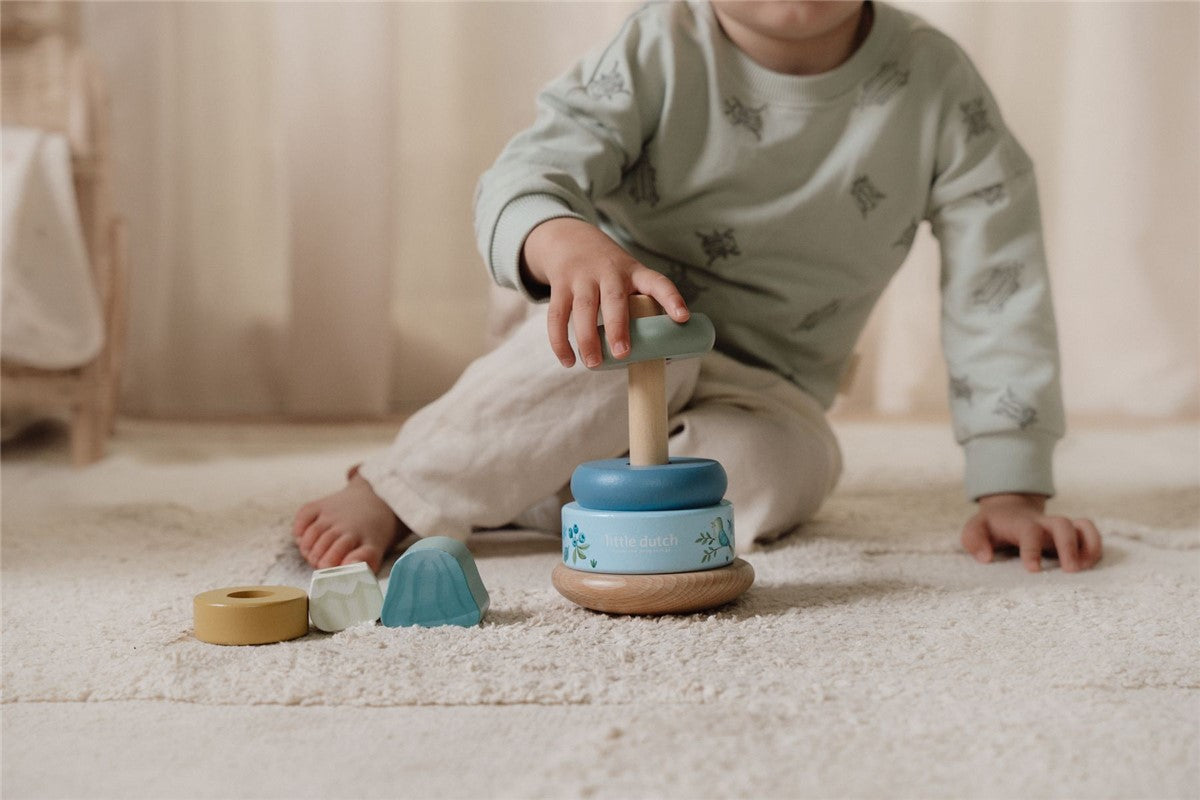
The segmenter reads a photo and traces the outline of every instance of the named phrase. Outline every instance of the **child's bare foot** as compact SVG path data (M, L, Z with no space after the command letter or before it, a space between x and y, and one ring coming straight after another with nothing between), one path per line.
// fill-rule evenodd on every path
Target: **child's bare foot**
M375 572L379 569L384 556L399 537L402 523L387 504L377 496L364 478L354 473L342 490L302 506L295 517L293 530L300 552L314 568L326 568L363 561Z

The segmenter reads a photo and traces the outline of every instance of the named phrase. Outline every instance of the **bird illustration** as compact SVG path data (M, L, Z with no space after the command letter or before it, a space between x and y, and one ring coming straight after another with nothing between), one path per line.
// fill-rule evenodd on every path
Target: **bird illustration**
M730 540L724 528L724 523L723 518L717 517L712 521L711 525L720 545L726 547L730 547Z

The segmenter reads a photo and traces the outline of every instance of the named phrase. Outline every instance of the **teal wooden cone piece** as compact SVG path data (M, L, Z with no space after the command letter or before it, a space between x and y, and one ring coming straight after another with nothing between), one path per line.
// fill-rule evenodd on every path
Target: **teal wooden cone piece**
M383 625L390 627L457 625L469 628L480 623L490 604L490 599L471 554L463 542L447 537L438 536L425 538L411 546L395 564L390 574L380 618Z

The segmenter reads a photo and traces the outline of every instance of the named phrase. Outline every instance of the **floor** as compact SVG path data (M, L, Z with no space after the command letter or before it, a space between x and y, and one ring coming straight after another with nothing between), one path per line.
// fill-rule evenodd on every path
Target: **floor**
M561 552L555 537L520 531L478 534L470 543L493 601L487 619L476 629L388 629L373 625L257 648L218 648L190 636L190 598L202 590L246 581L306 586L308 571L288 541L287 520L300 502L339 485L345 466L390 438L388 426L195 425L124 420L104 462L79 471L70 468L62 431L49 430L4 448L0 472L2 500L3 745L0 793L8 797L1195 797L1200 794L1200 466L1200 429L1195 424L1086 428L1073 432L1058 449L1059 509L1095 518L1105 536L1106 559L1090 574L1027 573L1010 557L982 567L958 550L957 533L970 510L957 487L962 457L942 425L839 422L847 468L843 481L818 518L782 542L749 555L759 579L741 601L714 612L666 619L611 617L575 609L554 593L547 576Z

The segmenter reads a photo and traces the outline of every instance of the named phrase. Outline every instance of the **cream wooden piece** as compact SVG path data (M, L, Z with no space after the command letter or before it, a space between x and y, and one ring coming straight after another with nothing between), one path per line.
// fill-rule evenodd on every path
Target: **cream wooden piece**
M310 581L308 613L314 627L324 632L335 633L357 624L376 621L379 617L385 598L373 572L365 562L315 570Z
M664 358L630 364L628 368L628 399L629 423L630 464L636 466L668 464L667 408ZM630 298L630 319L661 315L663 308L652 298L645 295L635 295Z

